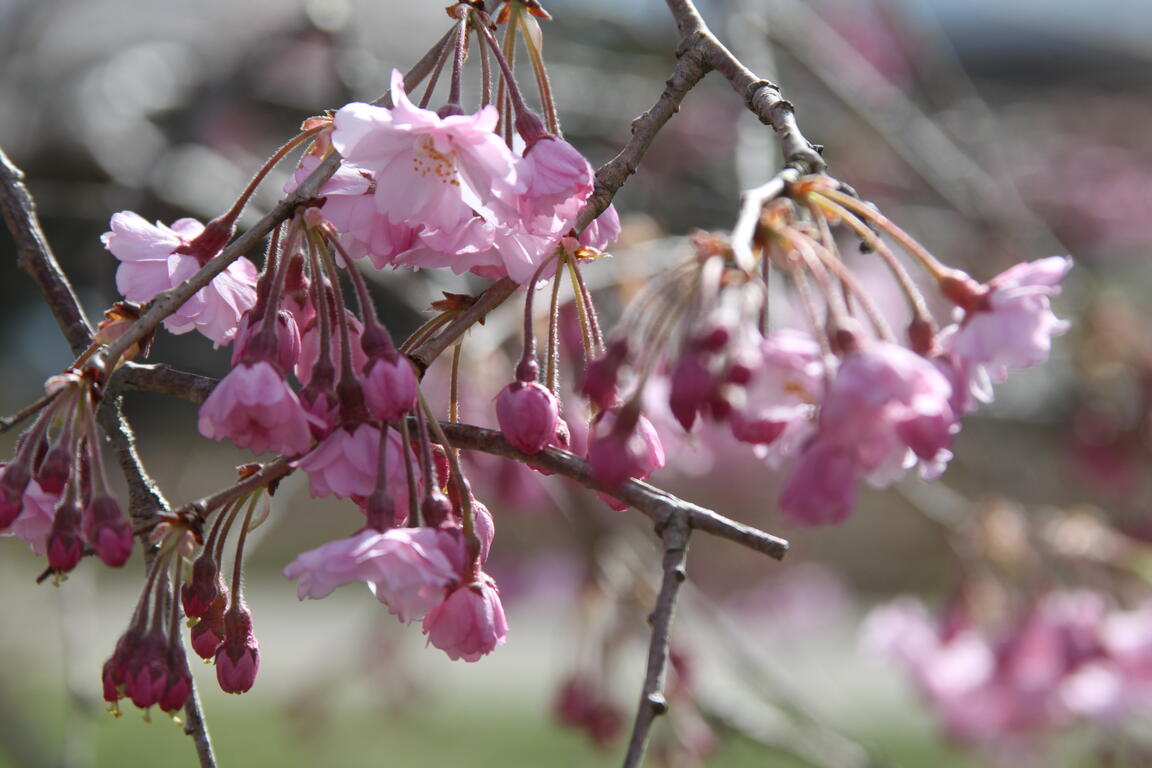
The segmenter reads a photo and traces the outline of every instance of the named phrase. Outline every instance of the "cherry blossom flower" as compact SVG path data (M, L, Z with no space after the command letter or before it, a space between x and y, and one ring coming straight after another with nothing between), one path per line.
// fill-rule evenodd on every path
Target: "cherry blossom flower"
M751 376L744 388L743 403L734 409L730 418L732 434L739 440L757 445L759 455L769 458L770 463L778 465L784 455L790 455L814 432L816 411L824 396L824 367L818 342L808 334L792 329L780 329L761 339L755 356L746 363ZM779 443L771 452L765 446Z
M499 116L490 104L472 115L462 114L441 118L434 112L416 107L407 97L400 72L392 72L392 110L361 103L348 104L335 114L332 143L348 162L372 172L375 178L375 199L378 211L394 224L415 223L422 227L423 245L444 254L463 256L488 248L492 241L492 224L498 217L492 205L502 205L495 196L513 194L517 185L515 157L494 131Z
M341 498L368 497L375 487L379 463L380 432L378 427L367 423L361 423L352 427L345 426L336 429L310 452L293 464L309 474L309 491L314 498L331 495ZM395 430L389 430L386 458L387 484L397 509L406 509L408 505L407 475L402 453L407 449ZM421 474L417 466L417 485L421 483Z
M129 301L147 303L157 294L186 282L213 254L195 254L187 252L189 245L205 231L205 226L195 219L185 218L174 222L170 228L160 223L150 224L133 211L123 211L112 216L110 230L102 236L102 242L121 262L116 277L118 290ZM220 346L229 343L235 336L240 317L254 305L257 270L248 259L241 257L231 264L164 321L165 327L175 335L197 330Z
M849 515L855 500L855 484L862 477L881 488L900 478L918 458L926 463L930 472L938 472L951 455L948 449L957 426L950 402L953 387L932 363L903 347L884 342L873 342L846 355L825 397L819 417L817 434L801 453L781 497L781 508L791 521L803 524L825 524L841 522Z
M508 627L496 584L488 575L481 572L474 581L457 586L442 602L426 615L423 621L423 630L428 636L430 643L443 651L453 660L475 662L498 646L505 644Z
M248 448L258 455L270 450L289 455L297 455L307 450L311 444L311 435L306 414L293 390L269 362L260 361L236 366L220 382L201 407L199 415L199 429L202 435L217 441L228 438L241 448Z
M1070 258L1056 256L1016 265L990 280L985 292L972 295L966 306L958 311L958 323L942 331L941 342L945 352L957 361L957 365L967 376L974 396L983 402L991 399L991 383L1006 380L1010 368L1026 368L1044 362L1050 353L1052 337L1064 333L1069 327L1068 322L1057 318L1051 310L1050 297L1060 293L1060 284L1074 263Z

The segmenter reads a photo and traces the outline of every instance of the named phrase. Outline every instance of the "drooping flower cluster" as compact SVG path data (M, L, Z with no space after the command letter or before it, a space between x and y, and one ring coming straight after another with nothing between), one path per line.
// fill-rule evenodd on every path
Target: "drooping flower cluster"
M74 371L51 378L45 386L49 402L32 426L19 439L14 457L6 464L0 464L0 535L14 535L27 541L35 553L46 555L50 569L59 576L76 568L88 547L109 566L120 567L129 559L133 548L133 530L110 489L105 470L94 415L96 403L90 380Z
M634 411L642 408L641 390L651 376L668 376L668 407L684 430L691 430L702 415L727 424L735 439L748 443L774 467L793 462L779 504L787 519L802 524L841 523L854 510L859 482L886 487L916 465L927 479L940 475L951 457L951 444L964 413L992 396L991 382L1004 380L1010 369L1032 366L1047 358L1052 338L1068 327L1052 313L1050 302L1072 262L1060 256L1015 266L983 285L957 271L943 267L908 236L821 176L796 182L789 198L769 204L762 213L757 243L762 264L748 269L722 238L698 235L696 261L650 288L649 317L624 317L624 331L586 371L581 391L597 408L612 409L626 398ZM874 303L841 260L829 226L845 224L886 262L914 310L905 345L901 345ZM893 235L937 279L942 295L957 304L955 322L940 331L898 257L869 226L868 221ZM795 286L810 329L768 329L764 277L771 264L787 274ZM644 475L637 464L628 472L627 452L593 438L591 469L608 485ZM635 456L655 455L636 442ZM639 382L628 390L628 373Z

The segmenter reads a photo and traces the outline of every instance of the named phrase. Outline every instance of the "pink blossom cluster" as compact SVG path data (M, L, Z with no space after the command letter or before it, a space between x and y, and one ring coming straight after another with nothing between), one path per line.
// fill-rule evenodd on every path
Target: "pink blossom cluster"
M322 598L339 586L355 581L364 581L377 599L404 623L422 620L422 628L431 643L452 658L473 662L505 643L508 628L496 583L479 569L491 540L491 518L486 517L486 533L479 524L478 531L485 540L478 559L471 562L461 530L455 526L376 529L367 528L349 538L333 541L300 555L283 570L286 577L298 580L299 598Z
M935 708L949 737L966 744L991 745L1024 741L1048 731L1087 722L1113 727L1136 715L1146 714L1152 703L1152 606L1145 603L1132 610L1118 610L1104 594L1085 590L1054 590L1037 598L1020 619L996 630L980 626L958 611L937 623L919 602L908 597L875 609L864 624L864 642L908 668L920 692Z
M525 114L516 123L524 142L523 153L513 152L495 131L499 116L491 104L471 114L441 114L412 104L399 71L392 72L392 108L359 103L348 104L335 113L328 141L344 157L340 167L319 192L325 197L322 211L352 258L368 258L375 267L400 266L429 269L450 268L457 273L472 272L491 279L507 276L523 284L571 231L592 190L592 170L582 155L569 143L544 131L537 118ZM585 236L585 244L602 249L618 234L619 222L611 209ZM313 155L305 157L288 189L293 189L320 161Z

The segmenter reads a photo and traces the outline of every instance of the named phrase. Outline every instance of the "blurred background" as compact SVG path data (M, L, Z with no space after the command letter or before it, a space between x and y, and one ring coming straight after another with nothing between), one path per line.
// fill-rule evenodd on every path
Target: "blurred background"
M671 716L657 728L653 764L739 766L847 765L982 766L1005 757L950 744L904 671L860 644L858 626L870 607L906 592L944 606L971 570L971 547L998 550L1010 575L1041 541L1066 560L1059 579L1111 589L1091 555L1064 552L1056 534L1074 522L1119 537L1125 554L1125 595L1148 569L1141 542L1152 538L1148 410L1152 373L1149 247L1152 243L1152 7L1141 0L1115 1L1107 12L1072 0L1005 3L980 0L699 0L705 19L751 69L782 84L809 139L825 146L829 168L948 262L986 280L1016 262L1067 253L1077 261L1056 310L1074 323L1045 366L1013 376L993 404L968 418L943 481L863 494L855 517L836 530L798 530L782 523L773 504L781 479L729 443L668 437L673 458L655 480L699 503L791 539L794 548L784 564L697 536L676 633ZM659 558L650 530L637 515L613 512L567 483L476 457L471 474L499 529L491 565L509 608L509 644L476 664L452 663L354 586L302 605L280 571L297 553L356 530L355 508L311 500L297 477L282 485L273 516L251 544L245 583L263 653L260 680L244 698L223 696L209 668L195 670L222 765L281 766L422 760L433 765L596 765L617 763L636 697ZM227 207L253 171L307 116L382 93L392 67L408 68L448 28L442 2L83 0L0 0L0 145L26 173L48 237L93 319L115 300L115 260L99 243L112 213L131 208L148 219L210 218ZM194 766L192 744L158 712L147 725L133 708L117 721L103 712L98 673L129 617L140 581L138 561L116 574L85 563L60 589L32 583L44 566L17 540L0 540L3 613L0 636L0 766ZM779 163L775 138L744 109L726 82L713 75L692 93L616 200L626 226L615 256L586 270L609 315L651 275L688 253L684 237L694 228L725 230L735 221L740 191L765 181ZM673 66L674 26L660 1L546 2L545 51L567 137L597 165L611 158L628 137L630 120L653 104ZM197 436L194 405L136 392L127 403L146 462L171 502L181 503L227 484L246 454ZM0 236L0 412L14 412L71 358L30 279L16 269L12 241ZM465 421L491 424L487 405L509 376L517 341L515 301L466 344ZM412 330L441 291L478 291L481 281L422 272L376 274L374 288L395 335ZM1011 764L1095 766L1114 733L1089 726L1061 729ZM159 334L151 359L219 377L230 357L198 336ZM553 717L562 687L592 680L606 715L591 739ZM291 167L285 164L248 209L251 221L274 202Z

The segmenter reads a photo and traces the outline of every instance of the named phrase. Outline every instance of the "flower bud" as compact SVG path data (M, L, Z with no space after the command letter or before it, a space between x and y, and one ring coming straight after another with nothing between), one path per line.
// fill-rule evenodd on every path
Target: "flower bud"
M377 357L369 362L363 384L365 397L369 410L378 418L385 422L394 422L411 412L418 400L419 383L411 364L406 357L395 353L390 361L387 355Z
M158 702L160 709L170 714L174 714L184 707L191 693L192 687L192 679L186 655L181 647L173 641L169 646L167 670L167 677L164 690Z
M586 369L579 391L598 407L607 409L616 406L619 401L618 383L620 370L628 354L628 346L625 340L619 339L609 343L603 356L591 362Z
M59 495L63 490L71 474L72 462L71 453L65 445L58 444L48 452L36 471L36 480L45 492L54 495Z
M225 633L224 624L224 616L227 604L226 593L223 583L219 582L217 587L218 595L190 632L190 644L197 655L204 659L212 659L223 642Z
M516 381L505 387L497 397L496 406L497 416L503 435L514 447L528 454L537 453L555 439L559 414L559 405L557 399L546 387L535 381L528 383Z
M120 567L129 559L133 548L133 529L124 517L116 500L106 495L99 495L85 510L84 528L85 538L102 561L111 567Z
M81 537L81 510L75 499L65 499L59 506L47 540L47 556L50 569L58 573L64 573L73 570L79 562L83 554L83 543Z
M244 693L251 689L256 677L259 665L259 646L253 632L251 614L243 604L231 607L224 617L225 638L215 654L215 663L218 682L222 690L227 693Z
M203 618L222 594L222 587L218 570L218 565L207 547L193 563L191 579L181 587L181 599L185 615L190 618Z

